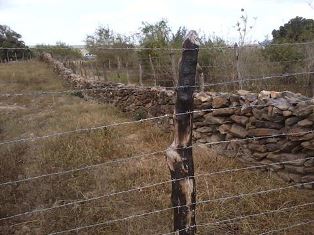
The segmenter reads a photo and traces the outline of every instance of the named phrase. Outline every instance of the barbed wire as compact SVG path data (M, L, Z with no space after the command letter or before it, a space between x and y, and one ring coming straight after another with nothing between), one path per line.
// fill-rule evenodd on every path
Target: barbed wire
M146 118L138 120L132 121L126 121L117 123L113 123L94 127L82 128L67 131L54 133L41 136L30 137L11 140L7 140L0 142L0 147L1 145L12 144L22 142L35 141L49 138L54 137L59 137L65 135L83 132L87 132L109 128L115 127L123 125L133 124L140 123L162 119L167 118L171 118L174 116L179 116L203 112L209 112L217 110L224 109L225 108L207 108L209 109L204 109L185 112L184 113L168 114L163 115L154 117ZM272 104L258 105L247 105L243 105L233 106L228 108L233 108L235 109L245 107L243 108L264 107L271 105ZM307 100L299 101L298 103L306 102L311 100L313 99L308 98Z
M25 182L32 180L48 177L52 176L61 175L72 173L80 171L87 170L95 168L102 166L107 165L118 163L127 162L132 160L136 160L150 156L164 153L168 150L166 149L162 150L149 153L146 153L126 158L122 158L111 160L107 162L90 165L85 166L68 170L63 171L44 174L36 176L34 176L22 179L4 182L0 183L0 186L10 185L13 184ZM213 144L211 145L218 144L220 143L218 142L210 142L212 143L193 144L192 147L200 147L198 146ZM263 165L259 166L254 166L243 168L239 168L242 169L251 169L262 167ZM266 136L262 138L273 138L273 136ZM314 132L314 129L313 131L305 133L306 134ZM295 134L301 134L299 133L292 133ZM282 163L288 163L289 161L285 162ZM254 137L255 139L258 137ZM248 139L243 139L246 140Z
M91 228L106 225L112 224L114 223L121 222L133 219L160 213L179 208L186 207L186 205L182 205L184 206L175 206L157 210L152 211L143 213L141 214L137 214L117 219L110 220L99 223L78 227L71 229L56 232L50 233L49 234L49 235L53 235L66 233L74 231L79 231L79 230ZM200 201L191 204L195 205L206 204L212 202L222 201L241 198L249 196L254 196L263 194L268 193L280 191L288 189L302 185L309 184L310 183L303 183L301 184L297 184L285 187L275 188L267 190L260 191L248 193L244 193L236 195L218 198ZM311 203L303 204L305 207L305 205L314 204L314 202ZM176 232L170 233L168 234L172 234L178 232L177 230ZM314 181L313 182L309 182L314 184ZM281 210L283 209L278 209ZM202 225L197 225L200 226Z
M14 218L22 216L27 215L43 212L70 206L93 201L98 200L104 198L115 196L128 193L136 192L140 192L147 189L182 180L187 178L181 178L177 179L173 179L146 185L142 186L133 187L122 191L118 191L98 196L90 198L78 200L60 205L39 209L34 210L13 215L2 218L0 218L0 221ZM283 161L274 163L257 165L247 167L239 168L235 168L227 169L219 171L207 173L197 174L189 178L207 177L220 174L233 173L241 171L256 169L274 166L283 164L287 164L297 162L300 160L304 160L304 161L312 159L312 156L307 158L290 160L288 161ZM37 179L39 178L34 178ZM304 183L307 184L309 183Z
M83 46L81 47L61 47L53 46L44 48L36 47L23 48L13 47L0 47L0 50L52 50L50 49L72 50L79 49L77 50L84 49L91 49L112 50L135 50L133 51L142 50L150 50L154 51L155 50L160 51L158 50L165 51L172 51L193 50L201 50L222 49L235 49L234 45L228 45L224 46L202 46L198 48L194 49L174 48L164 47L166 48L150 47L114 47L96 46L89 48ZM255 44L245 45L237 48L253 48L274 47L286 46L299 45L309 45L314 44L314 40L309 42L298 42L276 43L272 43L267 45Z
M314 220L309 220L311 221L306 221L295 224L282 228L276 229L266 232L261 233L258 235L263 235L272 234L276 232L284 231L300 226L307 225L313 223L314 223Z
M200 224L192 226L188 227L190 228L199 227L205 227L213 225L218 225L235 221L236 220L248 219L254 217L263 216L261 215L266 215L274 213L278 213L293 209L294 209L311 205L314 205L314 202L308 202L310 203L306 203L294 206L281 208L274 210L270 210L259 213L257 213L246 215L236 217L228 219L226 219L214 222ZM159 234L162 235L169 235L174 234L181 231L183 231L186 229L182 229L174 232Z
M152 90L161 89L169 90L172 89L197 88L201 88L201 85L187 86L133 86L129 86L122 84L118 84L118 86L116 87L89 88L81 89L76 89L60 91L42 91L26 93L8 93L0 94L0 97L18 96L41 95L53 95L73 93L79 92L94 91L99 91L122 90L133 90L154 89ZM257 78L237 80L229 81L214 83L206 83L205 82L204 87L213 87L213 86L230 84L239 83L244 83L249 81L253 81L266 80L278 78L283 78L301 75L305 75L314 74L314 71L308 71L306 72L289 73L278 75L266 76Z

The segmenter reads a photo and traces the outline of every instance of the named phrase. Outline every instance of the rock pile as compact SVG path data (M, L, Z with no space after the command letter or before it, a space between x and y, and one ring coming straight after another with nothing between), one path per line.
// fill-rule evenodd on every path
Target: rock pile
M270 170L288 182L314 182L314 100L304 96L287 91L283 92L263 91L258 94L240 90L236 94L207 92L195 93L194 110L193 138L196 143L212 146L217 146L221 152L230 156L236 154L237 158L252 165L257 165ZM50 55L44 54L42 59L53 66L56 71L76 88L83 89L82 96L91 97L106 103L111 103L126 112L141 114L140 118L145 117L157 116L173 113L174 103L174 91L158 88L149 88L118 84L90 81L82 78L63 66L63 64L55 60ZM304 185L304 187L314 189L314 183Z

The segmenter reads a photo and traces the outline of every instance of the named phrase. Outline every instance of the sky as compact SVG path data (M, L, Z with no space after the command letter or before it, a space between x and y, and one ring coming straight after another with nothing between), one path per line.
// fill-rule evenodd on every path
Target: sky
M137 32L143 21L153 23L163 18L167 19L174 32L179 26L186 26L189 30L193 29L202 34L210 36L218 36L229 42L234 42L240 39L235 26L241 15L241 8L245 9L248 19L248 26L253 26L247 37L247 43L262 41L266 38L271 39L271 33L273 29L277 29L292 18L299 16L306 18L314 18L314 1L310 0L128 0L31 0L0 0L0 24L7 25L22 35L27 45L43 44L55 44L58 40L71 45L83 45L87 35L93 33L98 26L108 26L117 33L130 34ZM312 8L308 4L313 2Z

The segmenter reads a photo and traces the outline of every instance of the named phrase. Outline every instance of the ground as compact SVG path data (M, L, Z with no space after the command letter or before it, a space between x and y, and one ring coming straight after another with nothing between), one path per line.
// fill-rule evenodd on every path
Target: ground
M170 183L162 184L154 187L103 197L90 201L2 220L1 218L38 209L57 206L73 202L169 180L170 176L163 154L157 154L151 157L104 165L66 174L40 178L2 186L1 183L49 173L58 172L84 166L107 162L114 159L129 158L140 154L163 150L170 145L172 137L170 132L166 132L155 123L140 123L71 134L34 141L0 145L0 234L45 234L127 217L165 208L171 207L170 197L171 189ZM0 143L9 140L39 136L76 129L132 120L132 115L122 113L114 107L91 100L87 101L71 94L53 95L33 95L33 91L48 91L69 89L69 85L60 80L50 67L35 60L21 63L0 64ZM242 195L238 197L198 204L196 213L198 224L208 223L302 204L313 201L314 191L290 188L251 196ZM270 172L251 171L246 170L208 176L196 177L198 202L236 195L289 186ZM257 234L289 226L314 219L313 205L274 213L246 218L209 226L199 226L198 234ZM171 232L172 224L172 210L167 210L163 212L116 221L111 224L82 229L72 234L159 234ZM219 156L215 151L197 147L194 151L196 174L200 174L245 167L235 159ZM313 224L298 226L278 233L291 234L313 234L314 228ZM2 96L8 93L29 93L23 96Z

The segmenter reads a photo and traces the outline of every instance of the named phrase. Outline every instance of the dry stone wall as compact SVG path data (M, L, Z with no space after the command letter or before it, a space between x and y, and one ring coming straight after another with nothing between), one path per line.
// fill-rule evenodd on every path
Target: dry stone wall
M196 143L201 143L215 148L222 153L228 156L236 156L239 160L252 165L263 165L263 169L268 169L286 181L290 182L303 183L314 182L314 135L313 131L314 127L314 99L287 91L283 92L263 91L257 94L246 91L239 91L235 94L209 92L195 93L194 110L203 110L194 113L193 138ZM91 97L105 103L111 103L124 111L138 115L138 118L158 116L172 113L174 105L174 91L158 88L148 88L86 80L75 74L49 55L45 54L42 59L53 66L56 71L76 89L94 89L81 91L83 97ZM303 185L307 188L314 189L314 183ZM224 143L217 144L222 141L227 141Z

